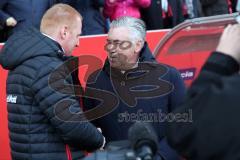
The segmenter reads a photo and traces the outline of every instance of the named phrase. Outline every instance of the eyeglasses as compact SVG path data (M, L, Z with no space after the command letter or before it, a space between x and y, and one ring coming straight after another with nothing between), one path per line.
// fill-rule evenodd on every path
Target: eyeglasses
M118 47L122 50L126 50L130 48L131 48L132 44L133 43L129 41L125 41L113 40L114 41L107 40L107 42L104 47L105 51L110 52L118 48L116 47Z

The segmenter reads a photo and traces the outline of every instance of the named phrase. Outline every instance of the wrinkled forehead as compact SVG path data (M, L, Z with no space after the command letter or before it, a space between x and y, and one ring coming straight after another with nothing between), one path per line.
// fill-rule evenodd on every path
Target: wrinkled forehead
M129 28L125 27L117 27L113 28L110 28L109 32L108 33L107 39L109 40L116 41L124 41L128 40L127 41L131 39L131 36Z

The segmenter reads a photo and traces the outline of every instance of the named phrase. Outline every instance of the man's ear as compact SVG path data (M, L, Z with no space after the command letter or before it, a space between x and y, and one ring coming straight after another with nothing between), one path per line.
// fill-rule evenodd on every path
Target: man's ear
M144 42L142 40L138 40L135 45L135 53L139 53L143 47Z
M65 25L61 28L60 32L60 36L62 40L65 40L69 33L69 27Z

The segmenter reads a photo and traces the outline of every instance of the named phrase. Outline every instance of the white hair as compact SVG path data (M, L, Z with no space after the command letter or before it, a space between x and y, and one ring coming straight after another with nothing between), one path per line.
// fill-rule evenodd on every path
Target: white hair
M144 42L145 42L146 32L146 26L144 22L140 19L132 17L126 16L124 16L112 21L110 25L110 28L112 28L125 27L129 29L130 33L131 39L135 40L133 41L142 40Z

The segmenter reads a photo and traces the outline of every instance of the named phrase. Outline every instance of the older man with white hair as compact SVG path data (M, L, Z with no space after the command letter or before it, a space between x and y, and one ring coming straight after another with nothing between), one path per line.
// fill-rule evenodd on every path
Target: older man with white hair
M111 23L105 47L108 56L103 68L95 72L89 77L85 95L84 107L90 112L91 117L87 116L87 118L94 120L94 124L102 129L103 133L106 138L107 142L126 139L128 138L127 132L130 126L136 121L144 121L151 122L158 134L160 147L158 155L168 160L174 160L178 159L178 155L168 145L165 139L165 127L168 120L169 120L166 115L177 107L182 102L185 91L185 87L182 79L178 71L174 68L170 66L162 64L158 64L149 49L145 40L146 34L146 30L144 22L140 19L129 17L121 17ZM115 96L117 103L112 106L103 106L104 102L103 99L107 99L105 92ZM115 100L108 98L108 104L114 104L110 102ZM103 92L102 93L100 97L99 92Z

